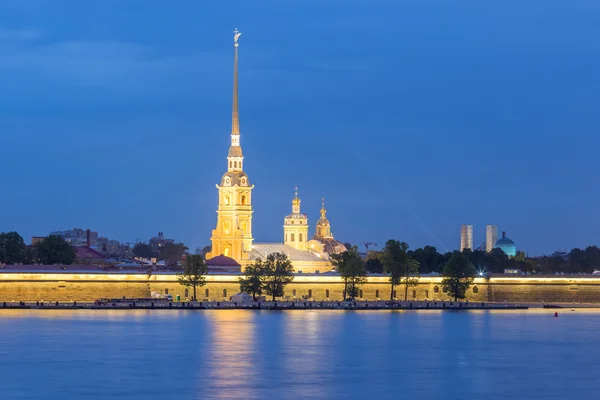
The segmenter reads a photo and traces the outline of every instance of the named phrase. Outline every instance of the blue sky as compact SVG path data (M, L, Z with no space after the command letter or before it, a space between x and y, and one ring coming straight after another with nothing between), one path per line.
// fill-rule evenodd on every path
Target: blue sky
M431 244L442 250L457 249L461 223L474 223L477 244L484 241L485 223L495 224L532 255L600 243L600 158L600 4L596 1L422 1L184 1L170 2L143 0L65 1L5 0L0 3L0 146L2 157L0 231L17 230L26 238L76 226L127 242L147 239L160 230L194 248L207 244L216 220L216 186L225 170L230 128L232 73L232 30L240 28L240 119L245 168L254 186L254 236L257 241L282 241L283 216L290 212L294 186L299 185L303 209L314 227L323 195L336 238L354 243L400 239L415 247Z

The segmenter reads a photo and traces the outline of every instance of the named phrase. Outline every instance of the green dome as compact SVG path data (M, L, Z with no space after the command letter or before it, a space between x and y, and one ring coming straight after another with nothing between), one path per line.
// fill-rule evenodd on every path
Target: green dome
M499 249L503 250L504 253L510 257L512 257L516 256L516 246L513 240L510 239L506 237L506 232L502 232L502 238L497 241L495 245L495 248L499 248Z

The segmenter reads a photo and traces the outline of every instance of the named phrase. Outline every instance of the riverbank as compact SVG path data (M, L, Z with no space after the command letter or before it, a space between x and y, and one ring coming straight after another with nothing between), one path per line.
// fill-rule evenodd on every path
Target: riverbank
M173 302L161 300L124 300L119 300L103 302L4 302L0 303L0 308L5 309L67 310L80 309L103 310L126 310L145 309L168 310L225 310L229 309L272 310L357 310L363 311L374 310L505 310L526 309L531 308L531 304L477 302L439 302L417 301L394 302L344 301L283 301L243 302L224 301L198 302Z

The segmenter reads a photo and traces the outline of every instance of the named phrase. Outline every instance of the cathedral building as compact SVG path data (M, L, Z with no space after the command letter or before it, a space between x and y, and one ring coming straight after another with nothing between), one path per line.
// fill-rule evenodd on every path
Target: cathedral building
M227 170L217 186L218 194L217 222L211 236L212 250L205 256L209 262L217 257L221 260L225 257L235 260L243 268L256 260L266 258L270 253L285 253L294 267L295 272L310 273L327 272L333 268L329 260L329 254L345 251L345 246L333 239L330 224L325 215L326 211L323 203L321 210L321 217L317 223L314 239L309 240L309 225L307 215L300 212L301 201L296 187L295 195L292 201L292 213L284 218L283 243L255 243L252 234L252 188L248 176L243 170L244 159L241 146L238 107L238 40L241 33L236 30L234 34L234 73L231 142L227 159Z
M313 240L309 241L308 246L311 251L321 254L329 260L329 255L334 254L341 253L347 250L346 246L342 243L334 239L334 238L331 232L331 226L329 221L326 217L326 211L324 202L324 198L322 201L322 206L320 212L321 216L316 225L316 232L313 238Z

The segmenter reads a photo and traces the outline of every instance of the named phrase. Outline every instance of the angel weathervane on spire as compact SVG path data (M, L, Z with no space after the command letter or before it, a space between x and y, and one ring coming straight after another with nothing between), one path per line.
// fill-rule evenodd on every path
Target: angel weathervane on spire
M238 31L237 28L236 28L234 32L234 46L238 47L238 39L241 34L242 33Z

